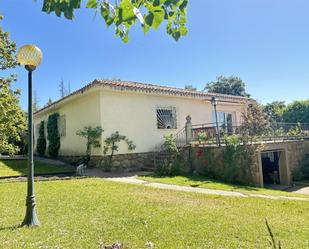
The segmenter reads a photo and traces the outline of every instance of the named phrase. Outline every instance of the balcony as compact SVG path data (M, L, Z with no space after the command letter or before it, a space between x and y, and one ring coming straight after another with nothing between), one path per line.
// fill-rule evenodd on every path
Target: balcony
M206 123L204 124L199 124L187 126L178 132L175 136L175 140L178 147L181 147L190 143L196 145L213 146L224 145L226 136L233 135L243 136L245 134L252 138L251 142L258 143L269 143L304 140L309 139L309 123L269 123L262 131L258 125L250 124L249 127L244 124L238 123L218 123L218 130L216 127L216 123ZM191 134L187 134L190 132L191 130Z

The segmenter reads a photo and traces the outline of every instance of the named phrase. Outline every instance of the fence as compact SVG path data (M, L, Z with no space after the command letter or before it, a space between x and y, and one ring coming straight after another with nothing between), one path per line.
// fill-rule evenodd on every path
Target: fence
M205 123L207 124L192 125L192 138L191 142L197 142L205 144L223 144L225 136L234 134L239 135L243 134L245 130L248 130L248 134L253 137L255 141L279 141L296 140L309 138L309 123L269 123L261 130L258 124L256 125L254 124L246 125L239 123L224 123L218 124L218 130L216 123Z

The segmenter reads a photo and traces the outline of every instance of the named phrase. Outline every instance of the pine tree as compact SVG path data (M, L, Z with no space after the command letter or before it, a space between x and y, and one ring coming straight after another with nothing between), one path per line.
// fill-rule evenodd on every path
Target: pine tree
M67 95L67 91L65 87L64 81L65 80L61 79L59 86L60 97L62 98L66 96Z
M49 98L47 104L46 102L45 107L51 105L53 102L51 98Z

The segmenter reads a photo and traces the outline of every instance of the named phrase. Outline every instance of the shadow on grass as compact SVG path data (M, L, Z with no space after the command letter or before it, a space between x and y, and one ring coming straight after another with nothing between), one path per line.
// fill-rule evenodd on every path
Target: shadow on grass
M27 160L16 160L12 159L10 160L0 160L0 177L13 176L26 176L28 171L27 166ZM61 165L57 165L48 163L41 161L35 160L34 163L34 174L36 175L53 174L66 173L70 173L75 172L75 168L71 166Z
M19 228L22 228L22 225L20 224L16 225L10 226L3 226L5 227L0 226L0 233L2 231L6 231L15 230Z
M166 183L175 184L180 184L189 186L194 187L204 187L215 188L220 185L222 187L219 189L234 191L241 190L252 191L256 191L260 190L260 188L252 186L236 184L228 183L216 180L204 176L200 176L185 174L181 174L183 175L175 176L160 176L158 175L144 176L145 178L149 177L153 179L163 180L166 179ZM183 177L183 179L176 179L179 177Z
M13 173L14 171L19 173L19 175L25 175L27 170L27 160L24 159L20 160L15 160L12 159L8 160L1 160L0 163L2 168L7 168L7 171L11 170Z

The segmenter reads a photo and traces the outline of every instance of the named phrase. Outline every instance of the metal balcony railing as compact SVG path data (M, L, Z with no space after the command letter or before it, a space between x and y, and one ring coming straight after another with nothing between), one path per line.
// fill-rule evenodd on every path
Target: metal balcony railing
M309 123L269 123L262 131L258 125L250 125L250 135L254 137L255 141L277 141L296 140L309 138ZM198 142L204 144L218 144L218 136L221 143L224 143L224 137L227 135L234 135L232 134L240 135L244 128L244 124L238 123L218 123L219 129L217 132L216 123L208 123L202 124L192 125L192 141Z

